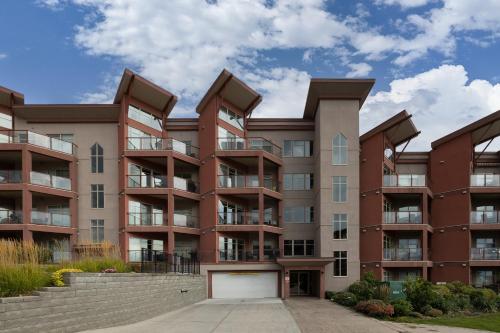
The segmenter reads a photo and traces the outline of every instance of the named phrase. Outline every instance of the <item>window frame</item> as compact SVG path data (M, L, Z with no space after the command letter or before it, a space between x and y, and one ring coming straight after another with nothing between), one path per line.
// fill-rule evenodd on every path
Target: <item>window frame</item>
M284 215L283 217L284 223L297 224L313 224L314 222L314 206L286 206L288 207L284 207ZM303 209L303 219L301 220L297 220L293 219L293 218L289 220L285 217L290 216L292 217L295 216L296 212L291 212L289 211L294 209Z
M339 133L333 138L332 143L332 165L340 166L344 166L348 165L349 156L348 155L348 140L346 136L341 133ZM338 157L339 161L336 161L336 157ZM337 140L341 140L338 143Z
M91 173L96 174L104 173L104 150L102 146L98 143L94 143L90 148L91 152L90 156L91 158Z
M311 140L284 140L283 151L283 157L299 157L297 158L312 157L313 155L313 141ZM303 148L303 153L299 154L295 154L295 149L298 147L295 145L301 145Z
M333 187L332 185L333 195L333 202L336 203L343 203L347 202L348 194L348 181L347 176L333 176L332 179ZM345 187L344 195L342 195L342 186ZM344 179L344 182L340 181ZM336 186L340 186L337 189Z
M104 184L91 184L91 208L94 209L101 209L105 208ZM95 198L94 200L94 196L95 194ZM95 201L95 206L94 204ZM102 201L102 206L101 204Z
M333 239L336 240L347 240L348 238L348 214L346 213L335 213L333 217ZM343 230L342 225L345 225L345 237L342 237L343 234L342 231ZM337 238L336 236L336 232L337 232L339 236ZM342 217L346 217L343 220Z
M104 219L92 219L90 220L91 236L91 242L95 244L103 243L105 239ZM93 236L97 236L96 238Z
M338 251L333 251L333 256L335 259L333 267L333 276L336 277L341 277L343 278L348 277L348 251L342 250ZM342 262L339 260L345 261L345 272L342 272ZM338 265L339 274L336 274L337 266L337 262L339 266Z
M283 257L314 257L315 251L315 243L314 239L289 239L284 241L284 250ZM302 254L296 254L296 247L302 249ZM312 247L312 254L307 254L309 253L308 248L310 250ZM291 250L291 254L287 254L287 249Z
M283 176L283 189L289 191L305 191L314 189L314 173L285 173ZM303 177L302 181L298 181L297 178L301 178L299 177ZM302 186L295 186L297 181L297 184L302 183ZM291 186L287 186L288 182Z

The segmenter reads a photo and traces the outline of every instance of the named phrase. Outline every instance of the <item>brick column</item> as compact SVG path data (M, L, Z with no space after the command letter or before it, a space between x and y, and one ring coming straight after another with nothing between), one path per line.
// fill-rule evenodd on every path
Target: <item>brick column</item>
M422 259L425 260L430 260L430 258L428 256L428 234L427 230L424 230L422 236Z
M263 230L259 230L259 261L264 261L264 232Z
M259 221L259 225L263 225L264 223L264 196L262 191L259 191L258 198L258 207Z
M166 171L167 177L167 183L169 188L173 188L175 171L174 168L174 160L172 156L168 156L167 159L167 173Z
M428 211L428 197L426 193L423 193L422 196L422 223L425 224L430 224L429 216Z
M22 182L26 184L31 182L30 181L30 175L32 168L32 155L30 151L29 152L25 146L22 151Z
M32 193L24 186L23 190L22 191L22 214L23 224L30 224L31 222L32 201Z

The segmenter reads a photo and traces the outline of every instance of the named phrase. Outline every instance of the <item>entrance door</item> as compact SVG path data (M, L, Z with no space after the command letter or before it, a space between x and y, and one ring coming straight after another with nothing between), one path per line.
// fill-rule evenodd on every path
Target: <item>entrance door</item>
M290 296L307 296L311 294L311 276L310 272L306 271L290 271Z

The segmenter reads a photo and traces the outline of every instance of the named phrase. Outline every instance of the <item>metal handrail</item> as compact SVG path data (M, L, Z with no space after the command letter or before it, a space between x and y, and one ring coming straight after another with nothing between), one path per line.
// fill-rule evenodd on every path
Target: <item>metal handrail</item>
M35 171L31 171L30 176L30 180L31 184L40 185L59 189L70 190L72 189L71 182L70 178L63 177Z
M278 157L282 157L282 148L277 145L271 141L267 139L260 137L249 137L245 138L233 137L217 137L218 146L218 150L261 150L266 151Z
M0 143L11 143L30 144L41 147L60 152L71 155L75 155L77 151L77 145L73 143L30 131L26 130L0 130Z
M500 187L500 174L472 174L470 177L470 186L473 187Z
M167 215L163 213L158 212L154 213L152 212L148 213L144 213L128 212L128 226L163 226L167 225Z
M499 211L471 211L470 222L472 224L496 224L500 223L500 220L499 215L500 217Z
M22 181L22 174L21 170L0 170L0 184L21 183Z
M274 177L267 175L264 176L264 180L263 184L260 184L258 175L248 175L218 175L218 187L223 188L248 188L263 187L275 191L279 191L279 183Z
M383 175L383 186L390 187L426 187L426 175L418 174L392 174L390 175Z
M471 248L471 260L500 260L500 248Z
M199 147L178 140L173 138L146 137L145 137L127 137L127 149L132 150L168 150L175 151L194 158L199 158Z
M22 211L18 210L0 209L0 224L21 224L23 220L22 217Z
M384 223L387 224L422 224L422 211L383 211L384 217Z
M384 248L384 260L397 261L415 261L422 260L422 248Z

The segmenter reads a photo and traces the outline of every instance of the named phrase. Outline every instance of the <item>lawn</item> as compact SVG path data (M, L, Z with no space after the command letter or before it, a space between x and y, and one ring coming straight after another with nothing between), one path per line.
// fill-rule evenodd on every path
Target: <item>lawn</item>
M420 319L409 317L400 317L395 321L402 322L406 322L418 324L425 324L442 325L447 326L468 328L475 329L487 330L495 332L500 332L500 312L495 313L485 314L473 316L445 316L437 318L427 319Z

